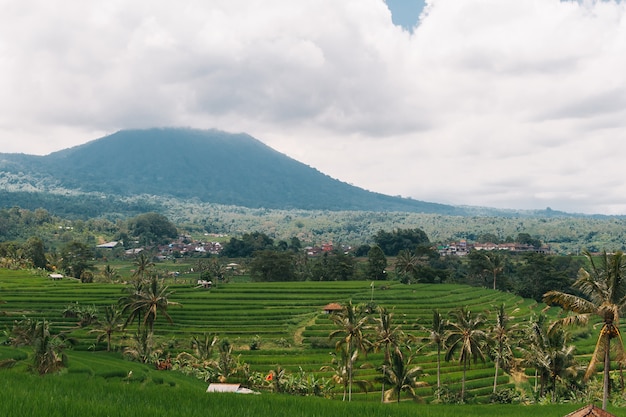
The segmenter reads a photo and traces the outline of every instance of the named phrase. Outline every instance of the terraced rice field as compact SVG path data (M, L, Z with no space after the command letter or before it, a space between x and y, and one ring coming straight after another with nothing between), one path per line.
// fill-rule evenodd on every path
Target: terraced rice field
M508 293L466 286L442 284L405 285L394 282L366 282L229 283L209 290L198 288L193 284L170 281L168 285L174 293L170 300L181 304L169 308L174 325L159 317L155 326L156 333L172 352L188 349L191 336L210 332L227 339L235 346L236 352L255 371L266 372L279 365L289 371L311 372L321 377L330 377L330 373L320 371L321 366L329 365L334 342L328 340L329 333L336 329L322 307L331 302L344 303L351 301L355 304L372 302L393 311L395 324L401 324L404 332L419 336L426 336L419 326L429 326L434 308L445 314L452 309L463 306L475 312L491 312L502 303L517 322L524 322L534 313L538 313L543 306ZM0 299L6 302L0 309L7 314L0 316L0 329L4 330L23 316L50 320L55 329L70 331L75 325L77 320L62 317L62 310L71 304L103 306L117 303L124 294L122 285L106 284L83 284L77 281L65 279L58 281L33 276L26 272L0 271ZM473 365L467 376L468 393L479 400L488 396L492 389L494 368L491 362ZM431 385L418 391L428 401L436 383L436 355L426 347L417 360L426 374L423 379ZM454 390L460 385L462 370L456 362L444 363L442 367L442 381ZM371 354L359 363L372 363L371 369L358 369L358 378L372 381L374 391L381 389L375 381L377 374L376 368L382 361L380 354ZM95 340L84 329L73 333L82 340L77 349L93 349ZM593 351L594 337L579 340L582 355ZM497 383L503 386L511 384L507 375L501 374ZM356 399L373 399L377 396L357 391ZM252 340L261 341L260 350L249 350ZM113 344L118 347L125 342L118 337Z

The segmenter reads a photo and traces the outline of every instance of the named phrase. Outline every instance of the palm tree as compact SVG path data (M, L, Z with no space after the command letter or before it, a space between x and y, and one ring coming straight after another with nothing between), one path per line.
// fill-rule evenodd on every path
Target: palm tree
M211 275L215 279L215 283L216 289L220 281L224 282L224 278L227 272L226 265L221 262L216 258L210 258L207 268Z
M133 297L129 301L124 308L129 314L124 326L125 327L136 319L140 322L140 326L145 326L150 336L154 334L154 324L160 312L172 325L173 322L167 311L169 306L179 304L168 300L173 293L168 291L168 287L163 285L163 281L153 276L149 284Z
M556 384L558 379L564 379L565 376L577 376L576 363L574 355L575 345L568 345L568 334L562 328L557 326L550 329L547 334L547 348L545 353L542 358L543 366L546 370L551 380L552 394L552 403L556 402L557 396Z
M579 290L586 298L579 296L557 291L550 291L544 294L543 300L549 305L559 305L564 309L586 317L593 315L599 316L603 323L596 346L585 375L585 381L594 373L598 362L604 362L603 393L602 409L606 409L609 393L611 340L617 339L617 343L613 344L616 350L616 360L622 364L626 358L619 328L619 315L626 309L626 266L624 254L620 251L610 255L605 251L601 254L598 261L587 251L582 252L589 262L589 270L581 268L573 287Z
M427 328L422 326L422 330L428 331L429 335L425 341L432 345L436 346L437 352L437 398L440 399L441 381L441 351L444 346L444 335L446 323L442 316L438 310L433 310L433 318L431 327Z
M378 307L379 316L374 319L376 335L376 339L373 343L374 351L380 351L382 346L384 353L384 360L386 364L390 363L391 352L392 348L397 348L400 344L404 335L400 325L393 325L393 313L388 311L385 307Z
M493 353L495 366L495 371L493 387L493 392L495 395L497 388L497 380L500 367L506 365L513 357L513 353L511 347L511 335L517 328L516 324L510 325L510 318L505 310L505 305L501 303L496 313L496 319L491 331L491 338L495 344Z
M134 263L135 267L132 277L139 281L144 281L146 275L151 268L155 265L150 258L150 256L146 255L142 250L135 259Z
M496 290L497 275L504 270L504 261L502 255L496 252L491 252L484 255L485 259L487 263L487 271L491 273L493 277L493 290Z
M62 352L66 346L63 334L56 335L52 335L48 321L44 320L36 323L35 330L33 336L34 358L34 369L41 375L57 371L66 366L67 358Z
M399 252L396 258L395 268L395 272L402 277L402 282L406 283L411 281L408 277L414 277L417 271L417 267L420 261L417 255L409 250L405 249Z
M350 355L347 349L347 345L343 345L337 352L331 353L333 357L331 361L331 365L326 365L321 367L320 370L325 372L329 371L333 372L332 379L334 383L343 385L343 396L342 401L345 401L348 389L348 385L349 381L348 374Z
M373 343L374 351L380 351L382 347L384 352L383 375L385 374L385 368L390 365L391 355L390 353L392 348L397 350L402 340L404 334L400 326L394 326L393 321L393 313L389 312L385 307L378 307L379 316L373 320L375 324L376 339ZM384 378L383 378L381 391L382 400L384 400L385 382Z
M418 366L412 366L413 355L406 358L398 347L392 351L390 365L384 369L383 380L389 383L390 387L385 393L385 399L388 400L395 396L399 404L402 391L409 394L412 398L416 398L415 388L423 386L427 386L425 382L418 382L417 379L422 373L422 368Z
M347 396L349 383L349 374L350 360L351 358L347 350L347 345L342 345L338 352L331 352L332 358L331 365L326 365L321 367L320 370L325 372L329 371L333 373L331 378L334 383L342 386L343 390L343 394L342 401L345 401ZM361 380L357 379L352 381L352 383L358 385L363 391L367 392L372 383L367 380ZM367 367L367 365L363 365L363 367Z
M111 351L111 341L113 333L121 329L122 325L122 315L120 310L114 305L104 307L104 319L98 320L95 324L96 327L88 332L97 334L97 343L106 338L107 344L107 352Z
M357 308L351 302L343 308L341 312L331 315L332 322L339 328L330 333L329 340L339 336L340 338L336 344L336 349L340 350L343 345L346 345L349 358L348 363L348 401L351 401L352 395L352 384L354 363L356 362L359 352L367 352L369 342L364 335L364 330L367 323L367 316L359 316Z
M106 282L111 282L115 279L120 277L119 272L114 268L110 266L112 265L107 264L104 268L102 272L102 274Z
M487 333L482 329L486 320L484 316L480 314L473 316L471 311L460 308L449 313L452 319L447 321L444 343L447 347L447 351L445 357L446 362L451 360L458 351L459 357L459 362L463 367L461 399L465 399L465 389L466 371L470 364L470 359L475 362L479 359L484 362L485 358L484 348L488 340Z
M534 393L538 394L538 385L540 379L541 381L541 389L538 395L543 396L545 381L547 378L547 372L544 367L542 359L545 355L546 348L548 345L545 326L546 316L542 314L536 317L532 316L523 332L524 346L519 347L523 354L523 362L525 366L531 366L535 369L534 386Z

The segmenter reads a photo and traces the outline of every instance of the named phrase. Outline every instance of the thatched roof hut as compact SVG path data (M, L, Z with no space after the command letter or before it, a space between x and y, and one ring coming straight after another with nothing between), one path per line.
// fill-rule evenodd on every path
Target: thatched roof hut
M340 305L342 304L334 303L330 303L323 307L324 312L327 314L329 314L343 310L343 307Z

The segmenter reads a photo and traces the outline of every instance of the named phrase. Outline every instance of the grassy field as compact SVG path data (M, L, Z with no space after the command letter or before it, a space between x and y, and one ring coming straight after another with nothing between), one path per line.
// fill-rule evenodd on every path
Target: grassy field
M426 336L419 326L429 326L435 307L444 313L462 305L476 312L489 312L503 303L516 322L522 323L544 307L507 293L466 286L441 284L407 285L391 282L321 282L273 283L232 282L209 290L196 287L194 278L169 278L167 283L174 293L170 299L181 305L169 309L174 325L159 317L155 330L167 353L174 355L189 348L191 336L212 333L233 343L236 354L255 372L265 373L280 366L290 372L305 372L329 379L332 373L319 371L321 367L329 364L333 347L327 336L335 327L321 308L329 302L375 303L393 310L395 321L408 333L418 336ZM255 416L279 406L299 415L331 416L349 406L333 401L263 395L251 398L205 395L206 383L172 372L157 372L154 368L123 360L119 351L127 342L127 336L120 333L113 338L114 353L103 352L104 343L96 344L94 336L88 334L86 329L76 329L76 319L63 317L62 311L72 304L92 305L99 309L115 303L123 296L124 284L83 284L75 280L65 279L57 281L23 271L0 270L0 312L0 330L8 329L14 321L26 317L49 320L55 329L69 332L80 341L70 354L69 368L63 376L36 377L20 370L25 360L15 369L0 371L0 396L13 402L1 401L0 415L29 415L30 404L58 402L60 409L50 408L50 415L140 415L146 415L149 411L133 408L133 397L146 407L151 404L172 416L181 415L192 416L211 409L223 410L228 415ZM467 390L474 403L486 402L491 391L494 370L493 363L473 364L467 375ZM378 371L373 367L358 370L358 377L374 384L370 392L355 390L355 411L365 415L380 415L380 386L375 380ZM386 405L384 413L390 416L416 414L446 416L458 409L450 406L427 406L412 404ZM425 373L423 379L430 385L417 391L424 402L431 400L436 379L436 356L427 348L417 360ZM463 406L462 415L505 415L513 415L527 408L510 406L503 409L492 405L484 407ZM462 372L458 362L443 362L443 383L453 389L459 388ZM594 337L580 337L577 341L578 353L583 357L594 349ZM542 408L542 415L562 415L578 407L573 405ZM23 360L28 351L2 347L0 351L0 360L17 356ZM108 392L100 410L86 413L101 391ZM501 387L514 386L508 375L501 373L498 382ZM371 354L359 363L381 363L381 354ZM81 401L73 402L71 392L81 393ZM260 344L260 350L249 350L254 340ZM10 408L21 409L20 413L5 413ZM132 369L134 378L126 378ZM181 406L164 403L165 399Z
M147 416L188 417L214 415L229 417L265 417L271 415L307 417L344 417L351 414L366 417L413 417L500 416L520 417L534 414L559 417L581 407L575 404L565 404L533 406L505 405L431 405L408 402L387 404L375 402L341 402L312 397L297 397L274 394L270 395L207 394L205 383L178 373L158 371L148 366L121 360L114 355L101 352L70 352L71 365L64 374L41 377L24 371L24 365L0 371L0 415L15 417L115 417L140 417ZM0 358L20 353L12 348L0 347ZM626 416L626 409L611 408L608 410L617 416Z

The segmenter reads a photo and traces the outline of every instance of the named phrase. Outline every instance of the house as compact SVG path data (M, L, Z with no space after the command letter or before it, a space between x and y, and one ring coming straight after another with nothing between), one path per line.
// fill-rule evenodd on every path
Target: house
M244 387L241 387L241 384L214 383L211 383L207 388L206 392L213 393L227 393L250 394L259 394L259 393Z
M340 304L336 303L330 303L323 307L323 309L325 314L332 314L343 310L343 308Z
M199 279L197 282L198 288L200 287L208 289L210 289L212 285L212 281L205 280Z
M615 417L614 415L606 411L599 408L592 404L590 404L580 409L575 411L574 411L566 415L565 417Z
M55 280L59 280L63 278L63 275L58 273L52 273L48 275L48 278Z

